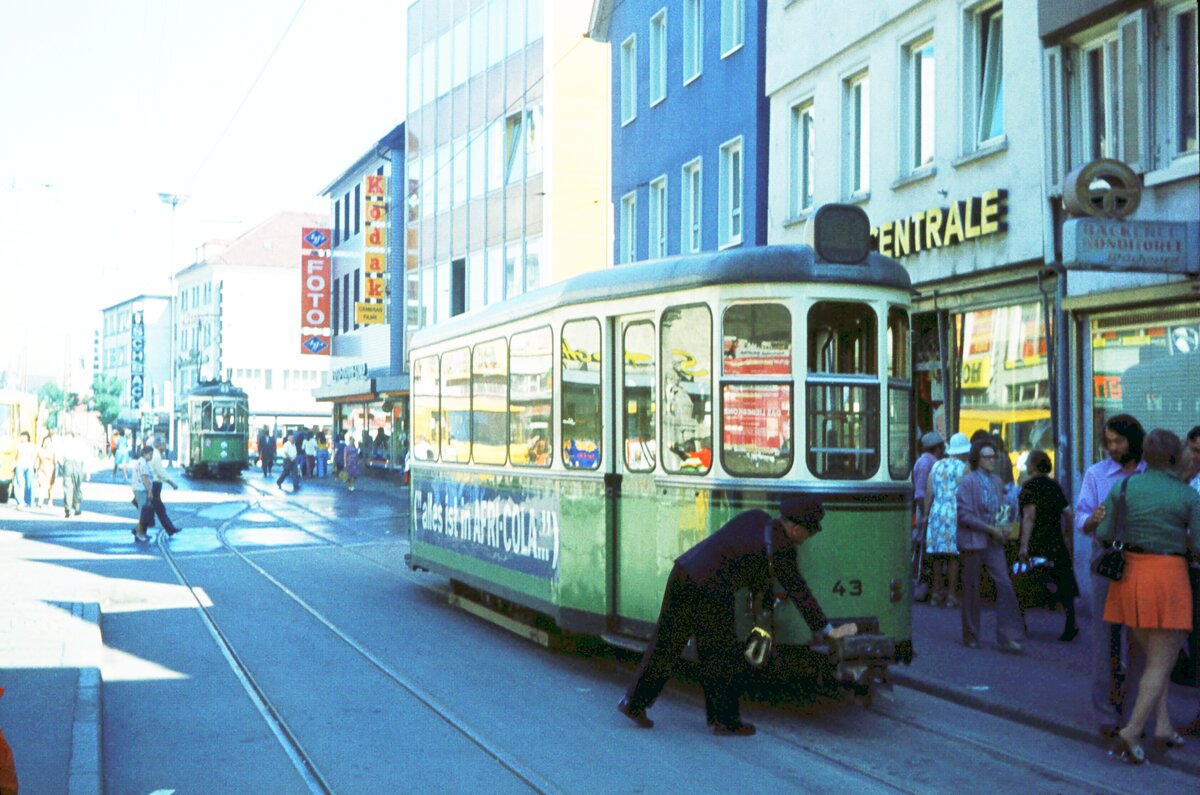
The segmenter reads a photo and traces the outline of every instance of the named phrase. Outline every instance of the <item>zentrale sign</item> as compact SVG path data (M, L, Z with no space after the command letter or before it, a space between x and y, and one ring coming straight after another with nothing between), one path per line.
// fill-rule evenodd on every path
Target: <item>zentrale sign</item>
M883 224L871 230L872 244L877 251L885 256L899 258L924 251L957 245L967 241L1007 231L1007 190L998 189L985 192L980 196L954 202L948 207L931 208L908 217Z

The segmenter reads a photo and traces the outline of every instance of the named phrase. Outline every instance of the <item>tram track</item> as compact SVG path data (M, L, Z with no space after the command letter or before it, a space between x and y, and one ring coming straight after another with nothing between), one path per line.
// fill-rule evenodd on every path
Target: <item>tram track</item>
M251 509L265 512L322 541L352 553L394 575L401 573L354 551L351 547L311 532L257 502L253 502L219 524L216 534L222 546L255 572L323 627L342 644L368 663L383 676L413 697L433 714L531 790L542 795L561 795L559 788L498 745L426 690L382 660L233 544L227 534L232 524ZM253 674L181 568L164 536L160 534L158 546L177 579L191 594L199 610L203 622L237 678L311 792L331 794L335 792L313 758Z
M889 721L911 727L940 741L984 753L995 760L1027 770L1044 780L1095 793L1120 793L1128 791L1115 787L1109 782L1063 772L1060 768L1036 762L969 735L940 730L912 718L906 718L876 704L868 709L871 713ZM900 793L916 793L923 790L906 787L880 774L870 767L855 764L821 743L806 742L784 731L777 731L773 727L760 725L760 733L864 780L873 786ZM312 531L273 510L259 500L255 507L302 532L340 549L374 566L438 594L443 592L406 569L390 567L366 554L325 534ZM222 544L275 585L287 592L331 631L340 635L339 630L293 595L268 573L229 543L222 530L218 532ZM352 524L325 515L307 506L291 503L289 507L300 510L325 522L353 529ZM612 671L625 670L614 662L606 665ZM367 650L360 650L362 654L379 667ZM425 705L438 713L437 701ZM680 693L688 701L696 699L691 693ZM415 685L413 695L424 702ZM346 638L348 643L355 645L353 640ZM386 666L379 669L387 674ZM447 722L453 720L442 715Z

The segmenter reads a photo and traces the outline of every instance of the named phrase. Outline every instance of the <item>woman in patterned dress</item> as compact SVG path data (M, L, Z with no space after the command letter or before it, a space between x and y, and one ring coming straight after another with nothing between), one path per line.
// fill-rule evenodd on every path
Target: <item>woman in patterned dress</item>
M960 604L954 594L958 577L959 556L956 543L957 523L956 493L958 485L967 470L966 459L971 444L965 434L956 433L951 438L946 450L946 457L935 463L930 471L925 491L925 512L928 517L926 536L926 554L931 558L933 594L930 599L930 605L943 605L953 608Z

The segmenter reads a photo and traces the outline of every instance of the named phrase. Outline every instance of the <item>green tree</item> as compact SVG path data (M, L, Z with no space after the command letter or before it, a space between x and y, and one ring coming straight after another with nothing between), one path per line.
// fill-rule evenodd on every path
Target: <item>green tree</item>
M90 405L91 409L98 412L102 424L107 428L117 421L120 411L120 399L123 392L123 384L117 377L98 372L93 379Z

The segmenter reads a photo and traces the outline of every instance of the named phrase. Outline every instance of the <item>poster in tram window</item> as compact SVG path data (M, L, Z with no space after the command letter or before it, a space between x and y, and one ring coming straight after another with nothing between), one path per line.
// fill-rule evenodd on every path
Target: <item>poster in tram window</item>
M723 343L723 374L728 375L786 375L791 373L791 355L790 346L787 342L766 340L750 341L734 336L725 336Z
M789 384L757 384L726 384L723 388L722 402L723 410L723 455L726 468L736 474L778 474L787 469L791 459L791 413L792 391Z

